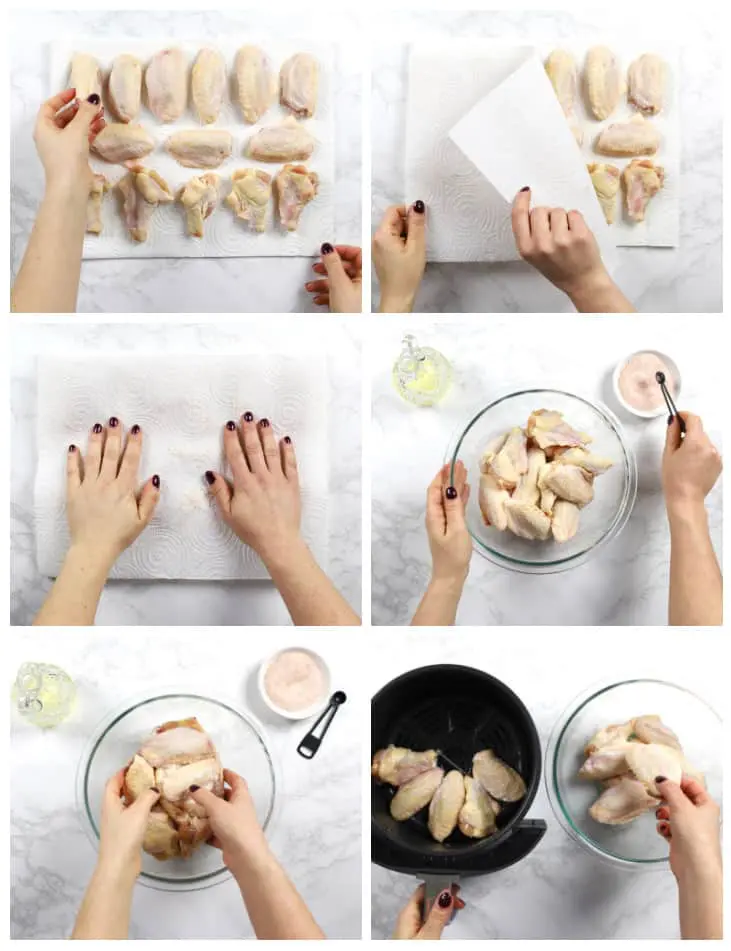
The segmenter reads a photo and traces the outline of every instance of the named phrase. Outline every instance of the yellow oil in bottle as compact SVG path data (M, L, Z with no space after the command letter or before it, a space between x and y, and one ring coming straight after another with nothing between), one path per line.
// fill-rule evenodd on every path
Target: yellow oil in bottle
M76 689L73 681L67 673L57 666L33 662L21 664L12 689L12 698L17 711L24 718L36 726L43 728L55 727L68 717L74 708L76 697Z
M451 365L445 356L435 349L428 347L419 347L413 335L406 335L403 341L403 349L393 367L392 376L393 385L404 400L418 406L427 407L439 403L447 393L451 382Z

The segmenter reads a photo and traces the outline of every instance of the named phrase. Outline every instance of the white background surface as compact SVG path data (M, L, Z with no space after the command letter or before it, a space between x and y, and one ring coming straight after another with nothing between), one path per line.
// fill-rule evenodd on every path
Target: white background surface
M43 172L31 138L36 115L48 87L46 44L61 34L93 34L104 38L163 35L172 40L195 37L202 43L233 32L292 35L292 18L284 12L274 13L261 8L249 13L185 12L59 12L37 11L14 14L11 25L11 271L17 273L43 190ZM83 262L78 307L79 312L104 312L323 312L312 304L302 285L312 277L311 260L303 259L183 259L130 260ZM337 38L335 77L336 183L334 191L335 233L319 235L313 254L322 242L361 244L361 70L362 48L355 17L348 13L309 10L304 24L297 17L298 32L322 43Z
M724 632L667 632L659 639L617 630L609 641L596 631L568 635L557 629L551 632L522 631L505 639L484 630L460 631L446 638L443 633L403 632L398 636L374 633L371 651L376 651L380 662L371 669L370 696L398 675L417 667L440 663L463 664L487 671L508 685L526 705L537 726L544 754L554 724L577 696L597 683L607 684L637 677L664 679L690 689L721 713L726 687L718 664L707 660L722 657ZM545 777L526 818L546 820L549 830L530 856L500 873L463 880L461 896L467 904L444 934L448 939L586 939L675 938L679 937L676 886L669 870L635 871L603 863L570 839L555 819L545 793ZM372 937L383 938L391 935L398 913L418 883L415 878L372 866ZM682 724L671 724L680 733Z
M680 46L680 73L683 79L678 98L682 136L680 162L680 246L676 249L659 248L619 249L615 280L639 311L647 312L719 312L722 307L722 159L721 52L717 18L713 11L695 8L691 18L677 14L671 8L613 8L609 18L605 9L578 13L506 11L462 12L426 10L380 13L372 64L372 224L377 225L387 206L404 202L404 156L406 124L407 44L435 40L444 44L451 38L493 37L505 41L555 45L590 44L609 35L647 37L648 47L661 43ZM522 261L499 264L430 264L417 299L416 310L436 313L572 311L568 299ZM424 196L406 195L408 202Z
M563 389L605 402L618 416L638 463L638 494L633 514L621 534L582 565L560 574L539 576L520 574L495 566L475 552L456 621L461 624L500 625L657 625L666 623L669 567L669 536L660 479L660 460L666 432L666 416L651 420L638 419L617 406L611 393L611 374L619 361L639 349L657 349L677 362L683 384L678 406L701 415L706 430L720 449L726 402L720 349L707 346L712 335L690 332L686 319L665 317L555 318L527 317L495 317L486 322L381 318L373 328L373 433L371 441L372 505L373 624L408 624L429 580L431 563L423 519L426 487L443 463L450 440L494 394L515 387L560 384ZM437 408L416 408L402 400L391 385L391 368L401 348L400 339L405 332L415 333L418 344L435 347L453 363L453 388ZM720 480L707 500L713 543L721 558L722 486ZM720 340L720 318L708 318Z
M97 854L84 832L75 800L75 774L89 736L103 718L133 695L171 686L193 688L203 695L228 697L260 719L283 781L270 838L272 849L329 938L357 938L361 929L360 745L353 741L368 710L355 672L356 644L339 634L307 633L306 644L324 657L333 671L333 689L343 689L348 695L313 761L304 760L295 751L313 721L290 722L266 713L254 695L253 676L260 662L282 648L300 642L299 635L268 633L265 643L254 644L240 633L190 631L185 642L173 631L122 640L112 632L80 633L66 632L15 632L6 680L7 690L21 662L33 660L60 665L77 682L78 698L73 716L53 730L42 731L13 714L11 783L12 825L12 938L68 938ZM140 885L135 888L130 938L241 938L253 934L236 884L231 880L211 888L187 893L163 893Z
M51 583L40 576L36 565L33 523L33 491L36 421L34 355L38 353L113 351L160 352L162 361L166 352L182 354L271 351L287 353L327 355L333 396L330 404L329 437L331 446L330 505L336 516L330 520L330 577L356 611L360 610L361 568L360 534L361 514L360 382L361 371L357 328L347 319L326 317L328 331L304 333L300 320L281 318L267 324L248 322L193 325L175 323L121 324L77 322L72 328L55 323L37 324L27 320L14 326L12 385L12 440L14 448L11 481L11 623L30 624ZM271 582L112 582L104 591L97 616L97 624L214 624L288 624L289 616Z

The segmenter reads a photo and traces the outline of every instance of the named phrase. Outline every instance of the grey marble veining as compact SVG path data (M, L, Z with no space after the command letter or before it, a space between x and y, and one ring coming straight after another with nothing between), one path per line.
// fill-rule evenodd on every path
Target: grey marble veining
M11 936L17 939L68 938L97 855L84 831L75 795L75 775L87 742L101 720L131 697L172 686L194 690L204 696L228 698L260 721L282 779L270 841L275 854L329 938L358 938L361 931L361 844L359 746L353 740L366 709L353 675L354 646L335 633L307 633L306 644L326 658L333 675L333 685L348 692L348 702L340 709L315 760L306 762L295 750L312 721L289 722L268 713L255 695L251 680L261 660L298 640L290 634L272 632L253 650L234 632L189 632L184 651L179 633L159 632L153 637L120 639L111 632L63 634L37 631L16 633L12 640L9 671L13 674L22 661L38 660L62 666L77 684L77 706L69 719L54 729L42 731L13 714L11 736ZM164 892L136 885L129 937L138 939L189 938L238 938L252 936L252 929L234 880L195 892Z
M16 324L13 336L14 352L11 384L13 461L11 476L11 624L31 624L51 584L40 575L36 566L33 524L33 485L35 473L35 354L92 351L162 353L235 352L259 345L273 352L306 352L315 348L328 353L332 398L330 408L331 499L329 576L359 614L361 599L361 525L360 362L359 330L346 318L311 318L310 336L298 336L304 330L297 318L277 320L277 332L259 322L248 324L227 322L211 325L164 323L141 324L81 323L66 327L57 322ZM270 582L222 583L157 581L153 582L110 582L103 592L96 624L165 625L270 625L291 623L283 602ZM326 322L327 342L318 343L317 329L322 321L323 342Z
M285 15L261 10L254 14L208 11L201 13L146 11L143 19L136 12L15 12L11 21L11 276L17 274L43 191L43 171L31 138L38 108L47 97L46 45L57 33L84 35L158 35L165 40L195 37L214 39L222 34L254 32L259 36L293 29ZM172 259L84 261L77 308L81 312L152 313L323 312L314 306L302 286L312 276L310 259L238 258L230 259ZM335 121L336 133L335 235L322 235L323 242L361 244L361 79L357 21L352 14L310 11L305 31L321 40L336 39Z
M605 12L480 12L414 11L379 14L379 32L374 42L372 65L372 223L375 228L387 206L420 197L404 195L404 147L407 83L407 44L422 39L461 37L488 37L525 42L575 38L595 41L626 30L648 37L648 49L656 35L680 47L681 170L680 241L679 248L619 248L615 280L640 312L720 312L722 308L722 114L720 76L722 57L714 13L700 9L681 19L670 12L660 23L655 11L634 8L631 12L613 11L609 24ZM417 301L416 311L430 313L569 312L573 309L565 296L523 262L495 264L429 264ZM374 283L373 301L379 297Z
M372 618L375 625L409 624L429 579L431 562L423 521L425 489L444 461L451 439L463 430L477 408L487 404L489 396L528 383L531 387L559 383L563 389L603 401L618 415L638 462L638 494L632 516L622 532L581 566L555 575L525 575L495 566L475 552L456 621L462 625L651 625L666 624L669 570L669 535L660 482L660 460L666 432L665 416L646 421L629 415L614 402L608 377L621 358L641 349L658 349L677 361L683 382L680 407L701 415L707 432L720 449L724 419L722 354L707 342L722 339L722 318L708 318L708 333L694 334L687 318L657 317L578 318L574 316L547 318L526 315L518 319L498 316L486 323L455 319L378 318L374 330L372 471ZM391 367L400 350L400 339L407 331L415 334L419 343L441 350L453 364L454 382L443 403L433 408L415 408L401 400L391 385ZM721 559L722 513L721 479L706 500L713 544Z
M461 880L461 897L468 903L443 934L447 939L600 939L677 938L679 934L676 884L669 869L635 870L603 862L569 838L553 814L545 788L545 766L539 793L525 818L546 820L549 829L532 854L501 872ZM522 631L520 637L496 638L474 629L449 638L437 632L402 632L398 637L374 631L372 647L380 660L371 672L371 694L399 675L416 667L445 663L463 664L487 671L508 685L527 706L539 732L544 758L553 727L578 695L598 683L608 684L639 676L663 679L690 689L718 711L725 689L721 674L705 661L708 656L721 657L723 633L704 632L707 642L704 651L688 653L688 632L663 633L663 652L658 654L654 639L639 638L631 632L615 632L611 650L604 650L600 667L582 640L596 634L561 634L548 639L543 631ZM417 878L371 865L372 938L381 939L391 936L398 915L417 885Z

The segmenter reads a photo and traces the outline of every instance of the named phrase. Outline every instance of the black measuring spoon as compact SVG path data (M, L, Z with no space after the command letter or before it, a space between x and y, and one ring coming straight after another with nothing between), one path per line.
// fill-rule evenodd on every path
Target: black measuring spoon
M348 696L342 691L336 691L331 697L328 705L310 730L297 747L297 751L303 758L311 759L315 756L330 725L339 707L346 702ZM322 725L321 729L318 733L318 728Z
M673 417L677 417L680 429L682 439L686 433L686 425L685 421L679 414L667 387L665 374L661 371L657 371L655 375L656 381L660 386L667 406L671 416L671 419L667 422L671 423Z

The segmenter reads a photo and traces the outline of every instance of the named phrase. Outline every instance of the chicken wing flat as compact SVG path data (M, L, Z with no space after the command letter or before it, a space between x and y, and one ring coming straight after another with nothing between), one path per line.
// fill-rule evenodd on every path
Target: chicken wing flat
M642 783L630 776L625 776L606 788L589 810L591 817L602 824L615 825L621 825L630 822L651 809L656 808L660 803L659 799L650 795Z
M227 77L225 59L219 51L211 48L203 48L198 53L191 72L191 96L194 108L201 123L205 125L213 123L218 119L222 106L226 87Z
M232 177L232 190L226 198L226 203L235 213L237 217L247 222L251 230L261 233L265 231L266 225L267 212L272 192L272 177L259 169L248 168L235 171Z
M459 816L465 801L465 786L462 774L457 770L451 770L444 777L429 804L428 819L428 828L433 838L438 842L444 842L456 828Z
M606 747L615 746L627 743L634 732L634 719L621 724L613 724L599 730L589 741L584 750L585 754L588 756L597 751Z
M174 122L182 116L187 106L187 60L182 50L177 48L168 48L154 55L150 61L145 72L145 83L148 105L151 111L159 121L166 123Z
M137 161L152 152L155 146L154 140L150 134L143 126L123 123L108 123L94 139L91 148L98 156L109 163L120 164Z
M506 502L511 498L510 494L506 489L502 488L495 478L489 473L481 474L478 500L481 513L486 525L491 526L500 531L506 530L508 523L505 507Z
M135 56L128 54L122 54L114 58L108 80L108 99L111 110L121 123L130 123L136 119L140 110L143 72L141 63Z
M626 122L614 123L604 128L595 141L595 151L600 154L614 156L628 156L655 155L661 143L661 135L655 126L641 115L636 115Z
M316 173L308 170L305 166L287 164L280 171L275 179L274 185L276 192L276 198L281 224L288 231L296 231L303 211L306 205L316 197L319 185L319 179Z
M203 237L203 231L204 221L209 218L219 203L219 176L213 173L207 173L199 177L192 178L178 193L178 199L185 209L187 231L188 235L196 237Z
M629 744L625 754L628 767L633 776L645 786L650 795L661 798L661 794L655 782L656 777L663 776L675 783L680 784L683 773L683 756L681 752L670 747L659 744L647 744L640 742Z
M573 56L565 50L558 49L551 52L545 62L545 69L578 144L581 145L583 141L583 131L576 119L575 112L575 106L578 84L577 66Z
M180 164L186 167L211 169L219 167L231 154L233 146L233 140L231 134L224 130L214 130L205 129L178 132L168 138L164 148Z
M314 149L315 143L314 138L304 126L297 121L294 117L290 116L281 123L277 125L262 128L249 139L245 149L245 155L255 160L266 162L284 162L303 161L309 159Z
M529 540L547 540L551 533L551 518L535 504L518 500L512 498L505 502L505 510L508 530L517 536Z
M610 49L604 46L594 46L587 52L584 68L584 79L587 98L589 106L596 119L603 120L608 118L617 106L624 91L625 86L621 70L617 59Z
M286 60L280 70L280 101L283 106L289 109L296 115L302 117L312 117L316 109L319 79L319 66L317 61L312 55L305 53L298 53Z
M507 435L500 449L492 457L487 466L487 470L503 488L515 489L522 476L528 471L527 433L520 427L514 427Z
M666 65L661 58L653 54L646 53L642 55L631 64L628 71L628 100L645 115L655 115L663 109L667 72Z
M397 786L403 785L420 774L437 766L437 750L415 751L400 747L390 746L385 749L377 751L373 758L371 768L371 775L382 782Z
M611 225L615 219L617 203L617 195L620 183L620 170L616 166L602 163L592 163L587 166L592 182L607 223Z
M600 782L628 773L629 769L626 754L628 749L635 744L624 742L620 742L615 745L603 747L592 752L586 760L578 773L579 778Z
M559 450L554 456L554 461L559 461L564 464L577 465L594 475L602 474L612 468L614 464L611 459L593 453L582 447L572 447Z
M252 124L257 123L270 107L276 98L278 86L277 78L266 55L258 46L246 45L238 50L235 60L235 70L238 100L245 122Z
M649 159L640 160L634 159L627 165L622 173L622 181L625 197L625 206L628 218L634 222L644 221L647 208L650 201L663 187L665 174L663 167L653 164Z
M405 821L413 816L429 804L440 785L444 776L444 771L440 768L433 768L422 773L400 787L390 803L390 812L395 821Z
M528 469L521 477L512 497L516 501L526 502L534 506L538 505L540 497L540 491L537 484L541 469L546 463L546 455L543 450L531 447L528 451Z
M588 504L594 499L593 476L584 469L578 466L563 464L560 460L547 465L540 475L541 485L554 493L560 499L571 502L580 507Z
M517 802L526 796L526 784L517 771L500 760L492 750L487 749L477 753L473 758L473 775L487 793L495 799L501 802Z
M472 838L483 838L493 834L497 831L496 821L501 809L500 805L486 792L482 786L474 777L468 775L463 777L465 792L465 801L458 818L458 826L463 835Z
M574 537L578 530L580 517L579 508L576 504L557 497L552 512L551 530L554 540L559 543L565 543Z
M97 60L89 54L83 53L75 53L70 63L69 86L75 88L77 99L86 100L90 94L97 94L101 100L102 89L102 78L100 66Z
M116 184L123 201L123 216L130 235L136 242L145 242L148 237L148 227L155 209L159 204L172 202L174 197L168 185L155 170L134 166L126 176Z
M100 234L103 228L101 217L102 203L104 195L108 192L111 186L105 176L101 174L94 174L87 201L86 220L86 233L93 234Z
M568 448L582 446L591 441L591 437L575 430L565 421L562 414L556 411L541 409L533 412L529 418L526 432L528 437L540 448L544 451L554 447Z
M664 724L658 715L644 715L633 720L633 731L639 740L645 743L654 743L668 746L682 752L682 747L678 738L674 732Z

